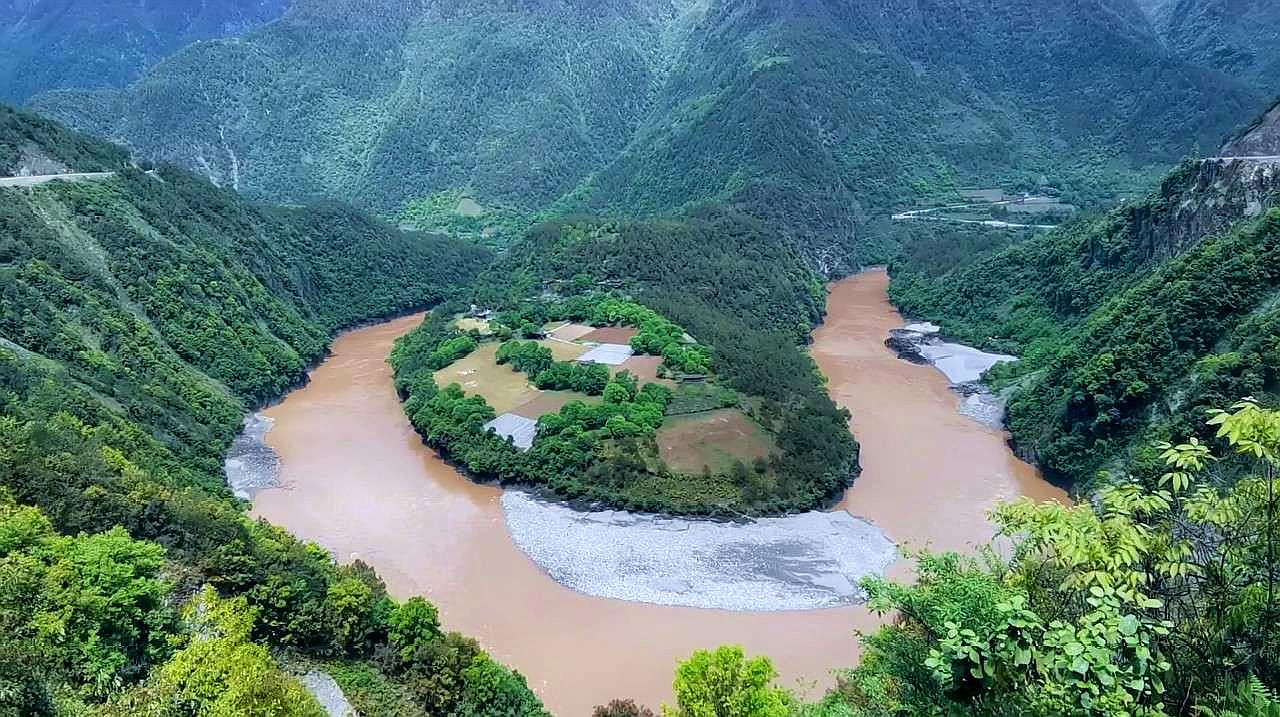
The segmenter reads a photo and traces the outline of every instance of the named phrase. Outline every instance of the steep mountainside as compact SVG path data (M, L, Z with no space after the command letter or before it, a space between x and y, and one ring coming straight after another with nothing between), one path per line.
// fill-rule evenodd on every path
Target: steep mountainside
M160 59L194 41L234 35L279 17L289 0L159 0L0 0L0 101L23 102L33 94L53 89L119 87L133 81Z
M931 255L929 246L915 247L894 267L892 296L906 312L941 322L948 332L968 340L1022 354L1024 362L996 373L996 383L1014 387L1008 421L1018 448L1060 481L1088 481L1099 467L1118 467L1142 472L1150 469L1152 456L1135 450L1158 438L1202 431L1202 409L1248 396L1280 396L1280 366L1272 349L1280 282L1277 253L1280 237L1280 162L1265 160L1186 162L1150 197L1100 217L1084 219L1048 234L1023 241L948 271L910 257ZM943 234L923 241L944 244L951 238ZM1274 123L1274 118L1255 125L1255 133Z
M455 293L488 262L487 252L455 240L399 232L347 206L284 208L255 204L176 167L149 174L129 166L124 152L23 113L0 108L0 158L18 149L60 161L69 169L115 169L115 177L0 189L0 534L0 559L5 577L0 583L0 713L48 715L85 712L77 703L115 703L105 714L210 713L243 714L244 690L282 715L322 714L299 687L280 673L266 648L292 650L311 659L337 659L347 692L367 714L491 714L497 700L509 714L545 715L522 678L491 661L472 640L441 632L434 608L420 600L398 606L372 571L360 564L338 568L325 552L248 517L224 484L223 458L248 406L272 399L306 379L306 369L325 354L332 333L346 325L433 304ZM223 639L239 640L234 667L209 650L178 650L213 636L177 618L177 607L205 584L234 599L223 607L250 616ZM422 670L447 683L416 690L409 676Z
M122 148L70 130L51 120L0 105L0 177L78 172L100 172L124 169L130 164L129 153Z
M621 150L645 115L681 41L684 17L695 10L688 0L655 4L615 0L607 2L336 2L301 0L276 24L243 39L198 44L166 61L121 96L62 94L39 99L36 103L95 130L125 139L144 154L183 162L223 184L280 198L351 197L381 212L397 212L409 202L452 190L471 191L484 207L513 205L524 212L547 205Z
M881 257L884 227L864 233L865 224L888 210L958 185L995 181L1031 187L1046 182L1075 191L1095 188L1101 173L1174 160L1197 142L1214 143L1249 111L1248 92L1165 55L1133 3L1083 0L1032 7L1022 2L918 2L909 4L820 0L796 2L715 3L662 96L659 107L624 155L584 186L585 205L594 210L656 212L694 202L727 201L805 236L806 253L824 268L842 269L842 262Z
M1218 69L1230 76L1247 82L1269 94L1280 92L1280 5L1270 0L1149 0L1153 26L1174 53L1199 65Z
M731 204L794 236L811 264L834 272L888 253L864 226L890 209L968 182L996 181L1033 187L1042 182L1085 191L1181 156L1198 143L1214 143L1261 101L1253 90L1168 56L1133 0L1078 0L1033 8L1018 0L894 3L845 0L706 0L497 3L300 0L281 21L238 40L200 43L168 59L123 93L60 92L41 95L35 104L77 125L127 141L145 156L175 160L230 186L285 200L336 195L427 228L455 229L491 238L515 235L543 213L582 210L643 217L710 202Z

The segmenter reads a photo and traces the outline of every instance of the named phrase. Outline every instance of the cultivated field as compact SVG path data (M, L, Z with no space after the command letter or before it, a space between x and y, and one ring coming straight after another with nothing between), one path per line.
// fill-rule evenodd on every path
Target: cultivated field
M525 374L515 371L509 366L499 366L496 362L496 354L500 344L490 342L483 344L472 354L433 374L436 383L441 386L457 382L467 394L483 396L497 414L516 412L528 418L536 418L574 399L587 399L585 395L568 392L544 392L533 387ZM540 341L550 349L557 361L574 361L586 351L586 347L551 341ZM541 409L547 406L552 406L535 415L515 411L518 407L528 411Z
M489 334L491 331L489 323L485 320L467 317L463 317L455 320L455 326L462 331L476 331L482 334Z
M684 473L700 473L705 465L715 474L730 471L737 460L749 464L757 458L764 458L777 449L773 439L766 431L737 409L722 409L693 415L669 417L656 436L661 456L671 469Z
M595 327L581 324L557 322L543 327L545 331L548 331L551 337L565 341L576 341L596 330Z

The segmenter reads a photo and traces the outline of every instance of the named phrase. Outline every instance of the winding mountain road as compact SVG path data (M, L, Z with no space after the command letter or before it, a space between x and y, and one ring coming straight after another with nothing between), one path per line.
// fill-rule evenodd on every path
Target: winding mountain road
M108 179L115 176L115 172L96 172L94 173L68 173L45 175L39 175L8 177L0 177L0 187L31 187L54 181L79 181Z

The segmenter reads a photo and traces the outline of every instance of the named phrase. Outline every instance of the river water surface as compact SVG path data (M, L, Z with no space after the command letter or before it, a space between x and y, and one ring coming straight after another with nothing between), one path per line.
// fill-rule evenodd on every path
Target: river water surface
M585 596L560 586L535 566L513 543L504 524L500 489L472 484L425 447L404 418L385 359L395 338L420 323L420 314L349 332L334 341L333 355L313 372L310 383L264 413L275 423L265 439L280 457L280 486L261 491L254 499L254 513L330 550L342 562L359 558L375 567L399 599L422 594L438 605L446 626L477 638L494 656L521 671L555 715L588 715L592 706L616 697L633 697L656 708L669 697L675 663L695 650L733 642L773 658L787 686L805 685L813 697L832 682L831 669L853 664L858 652L854 630L873 630L878 620L861 607L785 612L734 612L653 605ZM869 519L900 543L960 549L991 536L984 513L997 501L1027 494L1038 499L1066 499L1008 451L1002 435L957 414L959 400L939 371L899 360L882 342L903 320L886 300L886 274L870 271L832 285L827 322L814 333L813 357L829 378L833 398L855 414L853 426L862 445L863 473L839 507Z

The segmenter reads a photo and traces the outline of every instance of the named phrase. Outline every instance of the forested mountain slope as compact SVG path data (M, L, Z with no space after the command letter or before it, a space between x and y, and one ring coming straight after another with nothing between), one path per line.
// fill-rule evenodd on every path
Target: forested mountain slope
M0 189L0 535L0 671L0 714L81 714L76 704L111 705L93 714L170 714L179 704L198 713L245 714L246 705L272 704L279 715L317 715L320 708L275 666L272 650L288 649L305 659L346 661L339 674L368 714L488 714L497 699L515 714L543 713L521 678L492 662L472 640L442 633L433 607L420 600L397 606L373 572L360 564L338 568L326 553L246 517L224 483L222 461L247 407L272 399L306 379L306 369L324 355L333 331L353 323L430 305L452 295L488 262L487 252L454 240L399 232L345 205L281 208L253 203L180 169L165 166L153 175L128 166L123 152L22 113L2 110L0 151L22 146L80 169L103 163L118 170L114 178ZM204 584L235 601L203 605L181 620L180 605ZM406 687L422 672L448 677L448 686Z
M514 236L544 213L583 210L628 216L659 214L707 202L730 204L793 236L810 264L834 272L888 255L882 239L865 226L888 210L961 184L981 181L1033 187L1044 181L1087 195L1159 163L1173 162L1197 144L1213 144L1261 101L1255 90L1168 55L1133 0L1077 0L1034 7L1018 0L898 3L845 0L669 0L665 2L548 0L520 3L298 1L281 21L239 39L201 43L170 57L124 92L56 92L39 96L34 104L82 127L127 141L144 156L176 160L222 183L279 199L337 196L417 224L500 238Z
M1228 75L1247 82L1268 93L1280 93L1280 5L1270 0L1161 0L1154 2L1149 1L1153 26L1174 53L1197 64L1221 70Z
M1227 404L1245 395L1276 396L1279 365L1272 350L1280 262L1280 163L1268 160L1187 162L1168 177L1151 197L1098 217L1083 219L1051 233L1019 242L950 270L927 266L912 256L929 256L929 246L915 247L893 268L892 296L906 313L939 321L949 333L977 343L1021 354L1025 360L1013 368L997 372L997 383L1015 387L1007 419L1018 449L1060 481L1087 481L1099 467L1148 470L1153 456L1134 451L1156 439L1203 430L1203 408ZM945 243L952 239L944 234L924 241Z
M242 39L196 44L161 64L125 93L116 95L57 94L36 103L93 130L125 139L144 154L183 162L221 183L279 198L349 197L382 212L398 212L407 202L450 190L474 191L482 205L514 205L525 212L547 205L621 150L647 111L682 40L686 14L695 12L692 2L576 2L482 3L301 0L276 24Z
M234 35L279 17L289 0L141 0L0 0L0 101L23 102L33 94L53 89L119 87L133 81L161 58L195 41Z

